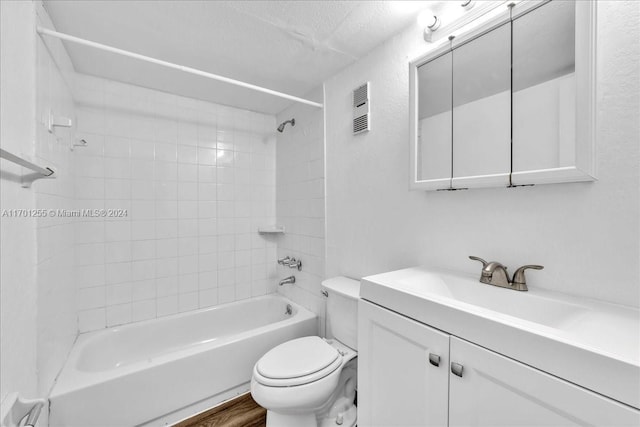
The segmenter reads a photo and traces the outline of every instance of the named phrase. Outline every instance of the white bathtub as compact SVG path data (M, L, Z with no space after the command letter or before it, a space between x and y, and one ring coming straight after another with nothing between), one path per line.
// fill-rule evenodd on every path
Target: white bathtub
M167 425L248 390L253 366L264 353L276 345L294 338L317 334L316 316L311 312L279 296L270 295L191 312L80 335L52 391L50 398L50 426L78 427L83 426L105 426L114 427L142 425L155 426ZM292 307L292 314L286 314L288 304Z

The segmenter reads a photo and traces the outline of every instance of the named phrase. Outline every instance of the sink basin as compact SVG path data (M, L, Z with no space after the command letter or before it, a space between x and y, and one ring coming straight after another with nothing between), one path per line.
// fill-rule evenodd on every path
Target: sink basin
M479 276L419 267L364 277L361 282L360 297L411 318L524 363L635 407L640 407L640 311L635 308L586 299L529 287L529 292L521 292L480 283Z
M415 294L428 296L432 298L471 305L476 309L484 309L554 328L561 328L576 319L585 316L588 311L587 307L548 295L543 292L523 292L506 289L480 283L477 277L458 275L443 272L439 273L412 270L414 277L400 278L395 282L399 288L404 289Z

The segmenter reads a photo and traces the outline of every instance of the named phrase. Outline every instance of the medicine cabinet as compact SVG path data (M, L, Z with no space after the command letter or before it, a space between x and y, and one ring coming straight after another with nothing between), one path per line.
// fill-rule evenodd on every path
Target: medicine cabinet
M410 62L410 117L411 189L450 190L467 188L513 186L595 180L595 28L596 2L550 0L546 1L528 1L502 6L504 11L467 32L453 35L426 54Z

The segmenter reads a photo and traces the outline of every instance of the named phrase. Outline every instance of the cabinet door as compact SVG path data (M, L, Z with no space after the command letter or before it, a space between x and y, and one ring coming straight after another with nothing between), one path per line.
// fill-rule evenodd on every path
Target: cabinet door
M358 341L358 425L365 427L446 426L448 406L448 359L449 336L436 330L373 304L361 300L359 304ZM430 362L430 354L439 356L439 367Z
M640 412L624 405L528 366L457 338L451 336L450 349L451 364L457 363L463 366L462 377L451 374L450 381L450 407L449 418L450 426L555 426L591 425L602 426L640 426Z

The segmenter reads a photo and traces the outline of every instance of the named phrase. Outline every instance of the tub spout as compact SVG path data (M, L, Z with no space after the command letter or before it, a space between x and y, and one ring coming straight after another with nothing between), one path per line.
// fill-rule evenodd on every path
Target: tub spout
M294 284L295 282L295 276L290 276L284 279L279 282L279 286L281 286L285 284Z

